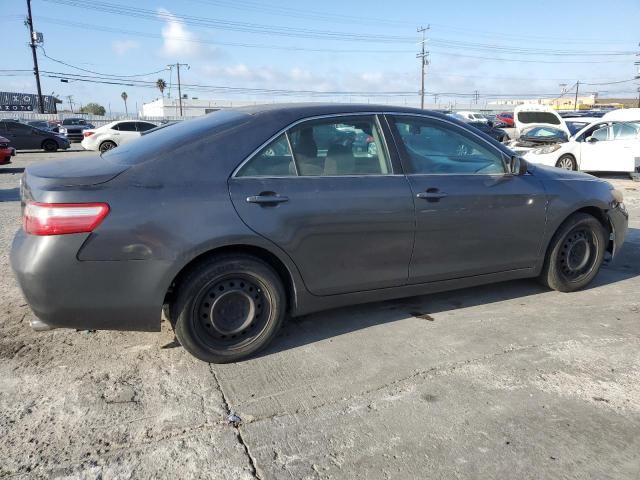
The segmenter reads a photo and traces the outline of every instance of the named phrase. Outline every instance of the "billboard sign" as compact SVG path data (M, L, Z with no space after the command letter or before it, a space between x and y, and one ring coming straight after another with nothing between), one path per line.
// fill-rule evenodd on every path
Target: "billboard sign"
M31 94L11 92L0 92L0 112L29 112L38 111L38 96L35 94ZM49 95L43 95L43 100L45 113L57 113L55 97Z

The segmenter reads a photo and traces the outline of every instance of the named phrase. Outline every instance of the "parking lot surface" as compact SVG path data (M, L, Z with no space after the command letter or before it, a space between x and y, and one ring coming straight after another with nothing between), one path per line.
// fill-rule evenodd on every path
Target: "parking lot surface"
M604 267L588 290L570 294L544 290L533 279L328 311L289 321L271 347L254 359L230 365L209 365L196 360L175 343L167 321L161 333L56 330L37 334L27 325L31 314L10 271L8 255L13 234L20 225L18 184L22 168L30 164L81 155L76 143L72 152L20 152L11 166L0 166L0 447L0 478L290 478L554 478L639 479L640 471L640 184L620 177L606 177L623 193L631 218L626 244L617 259ZM232 411L243 419L237 429L225 420Z

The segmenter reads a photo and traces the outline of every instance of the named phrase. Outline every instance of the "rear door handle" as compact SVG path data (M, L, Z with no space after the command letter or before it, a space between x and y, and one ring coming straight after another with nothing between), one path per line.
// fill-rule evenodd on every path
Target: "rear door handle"
M258 194L260 195L250 196L245 200L249 203L254 203L262 205L273 205L281 203L288 202L289 198L285 196L282 196L274 194Z

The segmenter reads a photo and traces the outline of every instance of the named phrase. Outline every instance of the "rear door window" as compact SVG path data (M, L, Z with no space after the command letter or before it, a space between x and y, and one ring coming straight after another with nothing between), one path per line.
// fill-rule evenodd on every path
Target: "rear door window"
M286 134L282 134L266 146L239 170L236 177L273 177L296 176L296 169L295 165Z
M135 132L136 130L136 122L123 122L113 127L113 129L121 131L130 132Z
M392 172L382 135L375 116L371 115L366 116L336 117L309 121L300 124L290 129L289 134L298 170L300 176L386 175Z
M151 129L156 127L156 125L150 123L144 122L136 122L137 131L142 132L147 131Z

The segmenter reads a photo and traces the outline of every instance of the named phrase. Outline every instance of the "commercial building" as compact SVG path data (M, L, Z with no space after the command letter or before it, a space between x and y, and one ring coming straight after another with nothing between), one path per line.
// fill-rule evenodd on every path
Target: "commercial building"
M13 113L26 112L39 112L38 97L36 94L13 92L0 92L0 112L9 112ZM48 113L53 114L57 113L57 104L63 102L52 95L43 95L44 113Z
M225 108L249 105L248 102L202 100L197 98L182 98L182 117L195 117L203 115ZM140 115L147 118L171 118L180 116L180 103L178 98L160 98L151 102L143 104Z

